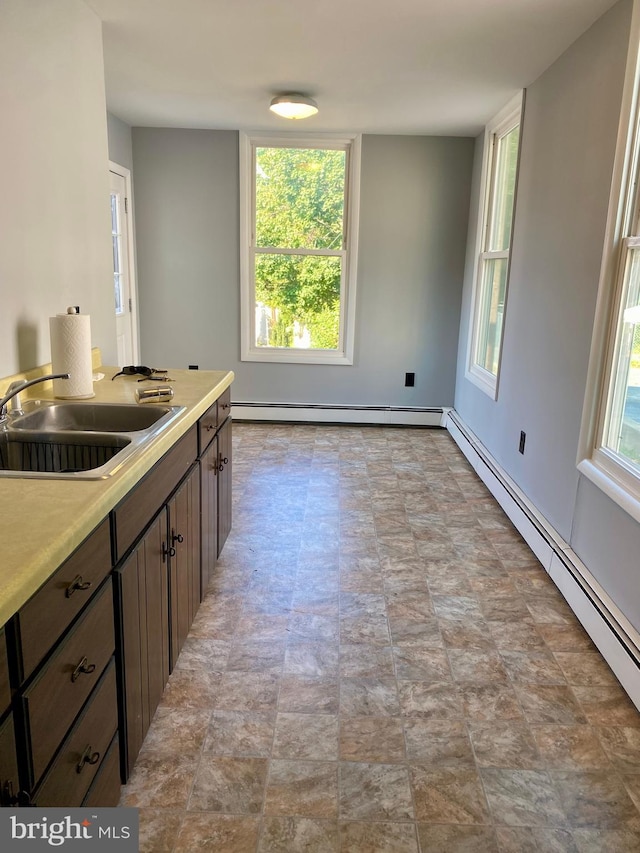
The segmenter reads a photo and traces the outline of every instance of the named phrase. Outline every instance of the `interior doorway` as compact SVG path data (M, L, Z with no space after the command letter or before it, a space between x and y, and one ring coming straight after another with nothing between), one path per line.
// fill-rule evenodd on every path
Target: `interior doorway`
M119 366L139 363L139 354L137 311L137 294L133 258L133 234L131 212L131 178L129 170L110 161L110 203L114 276L113 280L116 327L116 349Z

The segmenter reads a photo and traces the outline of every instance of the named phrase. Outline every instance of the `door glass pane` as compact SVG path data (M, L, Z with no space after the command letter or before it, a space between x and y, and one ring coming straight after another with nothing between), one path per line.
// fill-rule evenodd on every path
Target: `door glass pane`
M496 139L495 166L492 206L490 216L487 251L504 251L509 249L510 245L518 151L519 126L516 126L506 134Z
M628 252L623 301L624 308L618 333L616 362L614 369L610 399L608 428L605 438L605 446L624 457L627 462L640 466L640 250L635 249Z
M340 305L342 264L342 258L311 255L288 255L273 253L255 255L255 344L259 346L310 349L337 349L339 345Z
M115 193L111 193L112 244L113 265L114 273L114 283L115 309L117 316L124 312L122 285L121 251L119 227L119 196Z
M343 246L343 230L346 154L343 150L267 147L257 147L256 154L255 194L256 198L256 247L268 247L342 250Z
M476 350L476 363L494 375L497 375L504 310L508 259L504 258L497 259L487 259L483 261L481 298L479 309L480 322L478 332Z

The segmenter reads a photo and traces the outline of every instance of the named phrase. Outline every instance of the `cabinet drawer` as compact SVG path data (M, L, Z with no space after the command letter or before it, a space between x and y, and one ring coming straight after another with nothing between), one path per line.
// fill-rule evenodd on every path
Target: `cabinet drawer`
M119 738L116 734L97 772L93 782L82 805L90 808L105 807L115 807L119 804L121 790L119 744Z
M114 511L116 548L116 562L126 553L184 476L197 457L197 429L195 424L179 441L151 470L137 487L129 493Z
M73 807L80 806L95 777L100 769L117 728L117 706L115 664L112 662L105 673L82 714L62 746L34 799L38 807Z
M217 430L230 414L231 410L231 390L229 386L220 396L216 401L201 417L198 422L199 436L199 454L202 454L213 438Z
M0 630L0 716L4 713L11 703L11 694L9 678L8 664L5 633L4 628Z
M213 439L217 428L218 420L218 416L217 412L218 406L216 400L212 405L200 418L198 422L199 440L199 454L202 454Z
M71 724L95 686L115 649L112 584L108 581L30 687L25 691L24 700L31 737L34 781L39 779Z
M0 806L13 805L12 799L17 796L19 791L18 768L17 763L13 719L11 713L6 721L0 727Z
M105 520L25 605L19 612L20 639L22 655L23 677L27 678L88 601L90 597L98 588L111 569L111 546L108 520Z

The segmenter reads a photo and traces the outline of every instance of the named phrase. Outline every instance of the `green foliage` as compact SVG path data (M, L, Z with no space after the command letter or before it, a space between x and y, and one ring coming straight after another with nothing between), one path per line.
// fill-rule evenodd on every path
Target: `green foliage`
M256 245L263 248L312 249L342 250L343 242L345 152L336 150L285 148L258 148L256 154ZM310 348L337 349L340 305L341 258L333 256L261 253L256 255L255 274L256 301L267 307L270 315L268 346L291 347L294 341L294 329L307 330Z

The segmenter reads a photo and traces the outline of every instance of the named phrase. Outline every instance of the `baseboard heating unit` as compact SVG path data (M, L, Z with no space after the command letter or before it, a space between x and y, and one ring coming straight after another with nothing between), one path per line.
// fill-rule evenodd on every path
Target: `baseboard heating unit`
M340 424L365 425L385 425L427 427L444 427L448 411L448 407L406 407L324 404L286 403L234 402L232 408L234 420L245 421Z
M475 435L469 430L454 410L447 412L446 428L479 476L496 499L550 576L635 705L640 709L640 635L568 544L539 512L501 467Z

